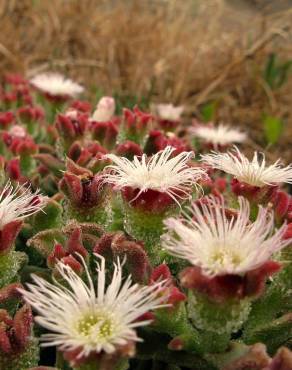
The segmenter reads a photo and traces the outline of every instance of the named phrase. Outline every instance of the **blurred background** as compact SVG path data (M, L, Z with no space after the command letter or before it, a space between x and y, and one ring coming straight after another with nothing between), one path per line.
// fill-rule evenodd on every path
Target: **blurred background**
M60 71L85 85L87 93L86 98L94 102L101 96L106 94L116 97L119 108L138 104L143 109L149 109L151 103L170 103L186 106L186 117L195 117L205 122L214 121L235 125L250 132L249 146L253 149L267 149L271 158L283 157L287 162L291 161L292 123L292 0L0 0L0 77L9 72L19 72L29 77L43 71Z

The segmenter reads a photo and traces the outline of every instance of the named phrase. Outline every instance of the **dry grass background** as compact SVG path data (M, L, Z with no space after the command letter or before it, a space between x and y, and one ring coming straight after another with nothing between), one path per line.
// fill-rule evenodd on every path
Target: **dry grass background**
M279 153L289 160L291 155L292 127L292 78L280 89L272 91L266 83L262 74L264 66L270 53L275 52L282 60L292 59L291 27L292 23L291 11L287 8L281 11L253 10L250 0L150 0L0 0L0 72L17 71L29 75L46 70L59 70L73 77L87 86L91 94L100 87L105 94L117 94L122 97L136 96L140 99L163 102L167 101L186 105L190 114L199 114L201 105L214 100L218 103L217 119L253 130L253 146L263 145L261 122L263 111L286 118L286 129L279 146L271 148L276 157Z

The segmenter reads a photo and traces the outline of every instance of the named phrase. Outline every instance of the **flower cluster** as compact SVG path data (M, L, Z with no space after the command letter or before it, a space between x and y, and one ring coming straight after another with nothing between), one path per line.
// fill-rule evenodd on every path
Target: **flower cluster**
M284 186L292 183L292 167L283 165L280 160L269 164L264 154L255 152L250 160L243 147L248 134L223 124L193 122L188 128L183 106L156 104L151 109L152 113L142 111L137 107L125 107L120 114L114 98L105 95L97 102L87 102L79 98L86 88L60 74L43 73L28 80L16 75L5 76L1 90L0 102L0 370L46 369L54 365L60 370L175 369L285 370L292 368L291 341L291 291L292 197Z

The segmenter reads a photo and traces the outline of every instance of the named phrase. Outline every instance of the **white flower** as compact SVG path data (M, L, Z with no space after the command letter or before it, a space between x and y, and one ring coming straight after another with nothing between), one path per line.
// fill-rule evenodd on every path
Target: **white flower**
M0 230L7 224L13 221L20 220L30 216L39 211L46 205L47 201L47 197L42 196L39 191L34 192L36 193L31 193L30 189L23 186L19 185L14 189L12 185L9 180L6 184L4 188L0 194Z
M101 122L107 122L111 120L114 114L115 110L115 102L114 98L105 96L100 99L98 103L91 119L92 121Z
M158 117L164 120L172 121L176 121L180 120L182 114L184 110L184 107L182 106L177 106L177 107L172 104L158 104L154 106L155 113L159 116Z
M273 233L274 224L273 213L266 209L260 206L258 216L254 222L249 222L250 210L250 206L248 201L244 197L239 197L239 208L237 216L231 218L226 216L224 205L222 200L209 197L206 204L198 206L194 204L189 210L191 215L187 216L185 220L173 218L170 218L164 221L168 231L162 238L163 241L162 246L173 255L188 260L192 265L200 267L205 275L211 276L229 274L243 274L249 271L257 268L264 264L274 253L280 250L291 242L291 240L281 240L287 228L285 224L278 230Z
M161 304L166 298L160 293L164 287L166 282L162 281L150 286L140 286L136 284L132 284L130 276L122 283L122 267L119 261L114 266L114 270L111 282L106 289L106 276L105 259L99 256L101 263L97 265L97 287L95 287L84 262L88 285L68 266L60 262L56 267L61 276L67 283L68 288L60 284L56 286L33 274L34 284L28 284L29 291L21 290L24 298L39 314L36 318L36 322L51 332L42 336L45 346L57 346L62 350L68 351L81 349L79 356L88 356L90 353L104 351L109 354L115 351L116 346L123 345L130 341L142 341L136 334L135 328L149 324L152 320L137 321L138 318L149 311L166 306Z
M260 157L258 152L255 152L251 163L246 156L236 147L234 153L231 152L223 153L212 152L211 154L202 155L201 160L208 165L232 175L240 181L254 186L261 187L267 185L271 185L279 183L292 183L292 165L282 168L280 159L270 166L266 166L265 156L262 152Z
M190 132L201 139L203 139L205 142L213 144L215 148L219 145L224 146L230 144L236 143L240 143L246 140L246 134L240 131L221 124L216 127L212 127L205 125L201 125L195 126L190 128Z
M148 160L144 153L140 159L137 156L131 161L124 157L119 157L113 154L108 154L104 156L114 162L114 165L110 165L106 167L112 171L104 175L104 182L114 184L117 188L130 187L140 190L137 197L142 193L150 189L166 193L175 200L189 196L189 192L192 187L197 185L196 182L204 176L205 172L202 168L189 166L188 162L193 155L193 152L183 152L171 158L172 153L176 150L169 146L154 155Z
M52 96L63 96L76 97L84 91L84 88L80 85L67 78L60 74L56 73L43 73L37 75L30 80L30 83L39 90Z

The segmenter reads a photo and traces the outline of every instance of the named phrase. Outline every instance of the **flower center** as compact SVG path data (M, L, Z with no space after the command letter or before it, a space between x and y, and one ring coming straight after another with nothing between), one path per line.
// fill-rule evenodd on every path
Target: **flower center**
M212 254L211 259L212 263L219 267L229 268L238 266L242 261L242 258L238 252L233 250L229 248L219 248Z
M89 339L94 339L95 341L106 340L112 336L115 327L113 318L112 318L104 313L94 313L84 317L78 321L77 328L78 332L83 336Z

